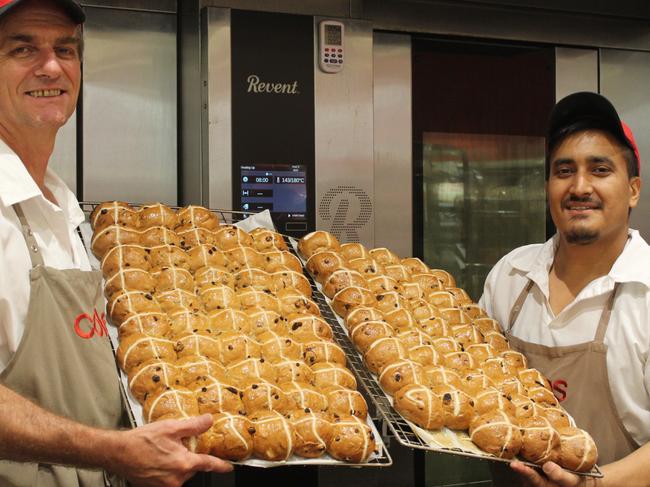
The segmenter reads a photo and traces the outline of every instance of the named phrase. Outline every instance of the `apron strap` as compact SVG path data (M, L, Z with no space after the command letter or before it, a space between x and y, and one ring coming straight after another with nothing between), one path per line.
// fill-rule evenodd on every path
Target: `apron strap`
M24 238L29 252L32 265L33 268L44 265L44 261L32 230L28 223L20 204L21 203L15 203L13 207L19 220Z
M514 304L512 308L510 313L508 326L505 332L510 332L516 321L519 315L525 301L528 295L534 284L532 280L529 280L527 284L519 295Z
M604 339L610 319L611 314L613 307L614 301L618 290L620 286L620 282L616 282L613 290L610 296L607 301L604 309L601 315L599 323L594 340L597 343L604 343Z

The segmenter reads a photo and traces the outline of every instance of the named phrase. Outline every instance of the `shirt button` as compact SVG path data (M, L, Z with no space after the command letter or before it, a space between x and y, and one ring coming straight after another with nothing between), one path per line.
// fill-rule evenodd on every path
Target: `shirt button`
M39 249L38 249L37 245L33 245L32 248L33 252L38 253Z

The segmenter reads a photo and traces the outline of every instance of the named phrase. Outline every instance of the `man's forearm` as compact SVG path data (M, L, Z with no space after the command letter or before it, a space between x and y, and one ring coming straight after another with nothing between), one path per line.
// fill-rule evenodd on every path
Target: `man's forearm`
M598 487L618 487L622 486L629 487L650 487L650 442L646 444L629 455L617 461L607 465L602 468L604 478L597 483Z
M64 464L90 468L103 468L110 463L109 456L113 450L111 446L119 432L104 430L89 427L49 412L0 384L0 458L24 462L33 461L44 463Z

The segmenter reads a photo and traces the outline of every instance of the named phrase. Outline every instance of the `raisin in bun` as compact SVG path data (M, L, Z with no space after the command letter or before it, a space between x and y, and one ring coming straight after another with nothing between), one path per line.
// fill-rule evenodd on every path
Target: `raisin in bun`
M283 360L273 364L276 370L276 379L278 383L298 381L309 383L313 383L314 377L312 370L306 363L300 360Z
M432 388L433 392L439 395L442 399L443 417L444 423L447 428L455 430L466 430L475 416L475 404L473 398L461 390L447 385L439 385Z
M187 250L187 254L189 262L189 269L193 272L203 267L210 266L221 266L223 267L227 265L227 260L225 254L218 249L215 245L201 244Z
M322 231L316 231L308 234L301 238L298 243L298 250L302 256L308 259L310 257L317 252L325 250L331 250L337 253L340 249L340 243L333 235L328 232Z
M373 307L358 307L349 312L349 313L345 319L345 325L348 330L351 331L360 324L367 321L384 321L384 314L375 308Z
M373 293L364 288L354 286L350 286L339 291L332 300L331 305L335 312L340 316L345 319L352 310L357 307L361 307L374 306L377 302Z
M359 272L344 268L339 268L330 273L323 283L323 292L328 298L332 299L338 292L347 287L353 286L362 287L366 287L366 280Z
M399 308L384 314L384 319L389 325L397 331L416 328L417 327L417 323L410 310L403 308Z
M538 406L538 413L546 418L550 421L554 428L558 429L564 427L574 426L573 420L565 410L561 406L553 407L546 407Z
M299 341L301 336L309 337L310 338L315 336L321 339L330 340L332 339L333 333L329 324L322 318L316 315L301 313L293 313L286 316L289 328L289 333Z
M276 293L284 289L293 288L308 298L312 298L312 291L310 281L300 272L288 269L273 272L271 275L271 290Z
M442 366L431 365L422 368L429 385L433 387L441 385L447 385L461 390L463 384L459 375L454 371Z
M480 364L487 360L496 356L496 351L491 345L484 343L477 343L464 347L467 352L472 355L476 363Z
M292 288L286 288L277 292L276 295L279 302L280 313L286 316L295 313L302 313L320 316L320 310L316 302L306 296L297 290Z
M309 383L293 381L291 382L278 383L280 388L294 405L301 410L307 408L313 411L324 411L328 409L328 399L324 393Z
M386 314L395 310L400 309L405 309L410 311L410 306L407 300L400 295L397 291L389 291L376 295L376 303L375 307L381 311Z
M476 397L480 392L495 386L489 377L479 371L470 371L461 377L462 384L461 389L473 397Z
M403 289L401 284L394 279L387 276L382 275L371 277L367 279L365 287L371 291L376 294L381 294L387 292L395 291L402 293Z
M386 248L374 248L369 251L371 257L384 266L394 264L400 264L401 262L400 258L395 253L390 250Z
M132 393L139 402L142 404L149 395L155 395L170 387L175 387L184 384L182 373L175 364L155 358L145 362L134 368L129 375L129 387Z
M394 408L406 419L425 429L441 429L444 425L444 421L441 397L437 395L429 388L422 384L408 384L394 393Z
M369 257L365 257L363 258L358 258L347 261L346 267L350 269L358 272L367 279L377 276L385 274L385 270L383 266L373 259Z
M299 360L302 356L302 348L300 344L288 336L276 333L269 330L259 334L257 340L261 347L261 356L270 362L273 363L288 359Z
M360 352L365 353L373 342L381 338L390 337L394 336L394 331L392 327L383 321L367 321L354 328L350 333L350 338Z
M236 246L224 251L225 254L229 261L228 268L231 272L236 272L242 269L251 267L256 268L263 268L264 260L261 254L251 247L241 246Z
M225 368L219 363L206 357L198 356L185 356L176 360L175 364L182 375L184 385L185 384L190 384L208 376L221 377L225 377Z
M471 423L469 429L470 438L481 449L500 458L512 458L519 453L522 445L522 436L518 427L510 418L506 413L500 410L495 410L476 417Z
M241 391L229 380L224 376L219 377L211 376L205 376L199 378L194 382L187 385L187 388L193 391L196 396L200 414L225 412L233 414L245 414L246 411L241 398Z
M317 458L321 456L325 453L332 434L332 427L328 415L321 412L313 411L308 408L292 410L286 417L292 425L296 434L295 438L294 453L299 456L307 458Z
M474 395L474 401L476 414L480 415L496 410L504 411L510 418L514 419L516 416L515 411L515 407L507 396L500 391L494 388L489 388L481 391Z
M332 273L337 270L345 267L345 262L339 254L331 251L322 251L312 255L306 262L306 267L316 281L323 284Z
M219 360L221 351L219 339L209 333L201 332L189 333L177 338L173 345L178 357L191 356L197 355L204 356L213 360Z
M254 425L255 430L253 450L256 457L264 460L273 461L286 461L291 455L296 444L295 437L295 431L291 423L280 413L276 411L258 411L251 414L250 418Z
M250 234L238 227L227 225L221 227L215 231L215 242L216 246L223 250L228 250L240 246L253 247L253 239Z
M367 403L359 391L345 388L341 386L328 386L321 389L327 400L327 412L333 415L341 416L346 415L352 415L360 418L363 420L367 419L368 409Z
M122 269L135 268L147 271L151 269L150 256L150 251L142 246L130 244L132 245L119 245L108 250L101 261L101 268L104 278L109 277Z
M127 318L119 325L118 329L120 340L127 336L136 333L157 337L168 337L171 332L171 324L170 320L166 314L161 312L146 312L131 315Z
M98 232L110 225L118 225L130 228L137 229L139 223L137 213L128 203L119 201L103 202L96 206L91 213L89 219L94 232Z
M428 273L430 269L427 265L418 258L411 257L401 259L401 264L407 267L409 271L412 275Z
M376 447L374 437L371 430L366 423L356 416L351 416L345 415L334 418L332 425L332 435L328 447L328 453L335 459L353 463L362 463L366 461L374 451Z
M177 211L178 226L188 226L207 229L213 231L219 228L219 220L216 214L213 213L209 210L201 206L189 205Z
M410 282L411 275L407 267L400 264L385 264L384 267L384 274L396 280L400 283Z
M413 361L418 363L423 366L435 365L439 365L441 361L441 357L436 350L432 345L421 345L410 348L408 351L408 358Z
M293 254L287 251L274 250L259 253L262 268L271 273L286 268L301 273L303 269L301 261Z
M176 212L166 205L159 203L142 206L138 212L139 224L139 228L144 229L156 226L163 226L173 230L177 226L178 220Z
M176 361L176 352L174 348L174 342L163 338L153 337L137 333L134 333L121 340L117 350L116 356L121 369L128 374L139 365L152 359L158 359L170 362Z
M113 224L106 227L99 231L94 233L91 243L91 249L94 255L101 261L108 251L114 247L121 245L139 245L141 242L141 235L139 231L133 228L124 227L117 224Z
M578 428L570 427L564 427L557 430L560 436L560 449L559 464L563 467L578 472L589 472L597 462L598 455L595 443L589 434L585 431Z
M255 249L261 252L269 250L289 250L283 237L278 233L268 229L258 227L250 232L253 242L252 244Z
M200 289L213 285L225 285L234 289L234 276L225 266L207 266L197 270L194 274L195 285Z
M184 387L173 387L162 391L158 394L148 396L144 404L143 411L143 415L146 422L150 423L164 416L172 414L180 415L182 417L190 417L199 415L198 401L195 394L190 390Z
M155 279L148 271L135 268L126 268L116 272L110 277L105 280L104 293L108 299L118 292L135 290L147 293L153 293L156 284Z
M233 381L241 382L251 378L257 378L272 382L276 382L276 374L275 369L272 364L267 361L263 358L248 358L232 364L226 367L228 376L232 378Z
M372 343L364 355L364 360L368 367L373 373L377 374L388 364L407 357L407 350L401 341L394 337L387 337L385 338L380 338Z
M430 293L435 291L439 291L444 289L443 285L439 278L429 273L417 273L413 272L412 268L407 264L403 264L409 269L410 269L412 273L410 282L418 283L423 290L426 296Z
M180 236L176 232L161 226L147 228L141 232L139 236L139 243L145 247L151 248L163 245L170 245L177 246L182 248Z
M386 365L381 372L379 376L379 381L384 391L391 395L404 386L412 383L421 384L425 384L427 379L422 366L418 363L407 359L403 359Z
M167 315L170 321L170 329L169 334L170 338L176 339L191 333L216 333L210 323L206 314L201 311L196 311L184 308L173 308L167 311Z
M302 343L302 352L304 361L311 366L318 363L327 362L336 363L342 366L346 366L346 356L344 351L339 346L332 342L323 340L316 340Z
M235 461L240 461L248 459L251 455L253 451L253 436L255 432L255 428L252 422L246 417L238 414L222 413L213 414L213 424L209 429L198 437L196 453L210 454L226 460Z
M247 412L254 412L262 410L275 411L285 414L294 406L293 401L288 398L281 388L276 385L269 382L250 379L240 384L242 395L242 401Z
M548 420L542 416L535 416L518 421L522 436L522 446L519 455L526 460L541 465L548 461L557 463L560 455L560 439L559 435Z
M155 288L156 292L162 292L177 289L182 289L190 292L194 292L194 280L192 274L187 270L180 267L169 267L165 266L160 268L152 269L151 276L155 284Z
M238 332L223 332L216 337L219 345L219 356L221 363L227 366L249 358L260 358L262 354L261 348L257 341L244 333Z
M189 270L190 266L188 254L180 247L173 245L157 245L149 249L150 256L151 268L154 269L165 267L177 267Z

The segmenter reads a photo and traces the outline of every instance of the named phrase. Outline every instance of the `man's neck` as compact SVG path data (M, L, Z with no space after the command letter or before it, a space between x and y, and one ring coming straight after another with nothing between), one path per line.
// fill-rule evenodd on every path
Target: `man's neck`
M45 175L49 161L54 148L56 133L57 132L45 129L40 131L31 131L28 133L15 133L7 131L0 125L0 137L18 156L29 173L46 198L55 203L54 197L45 184Z
M585 245L569 244L560 234L560 240L553 264L549 274L549 283L550 303L553 310L556 315L572 302L582 289L595 279L608 274L617 259L624 249L628 237L627 230L609 239L602 239L590 244Z

